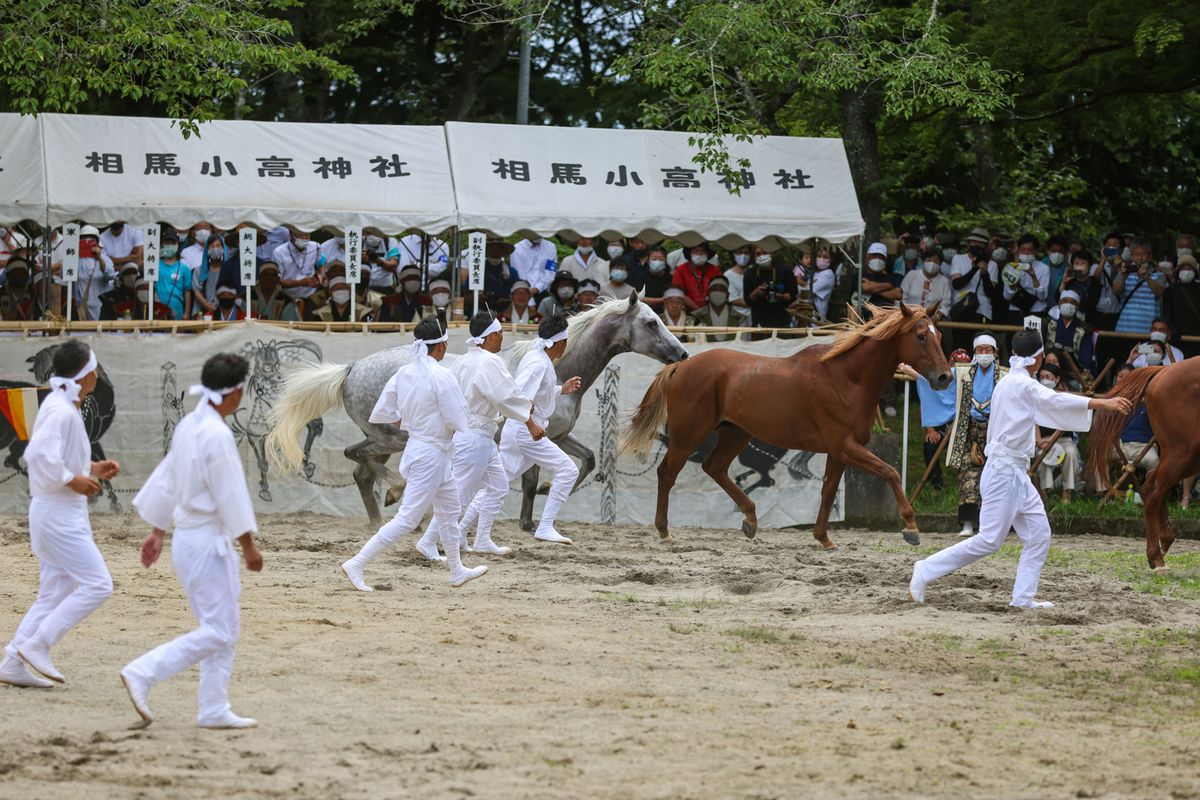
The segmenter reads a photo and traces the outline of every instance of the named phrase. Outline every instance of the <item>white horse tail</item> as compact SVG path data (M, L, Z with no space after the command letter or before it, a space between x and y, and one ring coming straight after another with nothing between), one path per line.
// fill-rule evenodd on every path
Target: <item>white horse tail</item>
M294 371L285 379L283 392L272 408L271 431L266 440L266 449L271 466L282 474L296 474L304 463L304 454L300 445L301 433L309 422L336 407L342 400L342 391L352 365L332 364L317 364Z

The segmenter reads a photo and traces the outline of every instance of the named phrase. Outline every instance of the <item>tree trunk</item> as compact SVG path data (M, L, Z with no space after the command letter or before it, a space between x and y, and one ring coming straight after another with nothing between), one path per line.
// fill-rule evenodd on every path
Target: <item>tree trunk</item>
M841 92L839 99L842 117L842 135L865 224L865 235L868 242L879 240L883 205L882 193L883 187L879 158L878 137L870 102L865 90L849 90Z

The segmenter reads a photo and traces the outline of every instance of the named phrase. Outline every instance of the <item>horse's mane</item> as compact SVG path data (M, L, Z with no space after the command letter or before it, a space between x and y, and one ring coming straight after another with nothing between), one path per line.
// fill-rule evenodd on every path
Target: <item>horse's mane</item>
M593 308L568 317L568 335L566 352L570 352L573 343L583 338L590 329L600 320L624 313L629 309L628 300L619 300L611 298L599 298ZM530 339L514 344L508 351L509 363L515 367L532 348L534 340Z
M917 322L928 318L924 308L914 305L907 305L910 314L904 314L899 307L879 307L867 302L864 307L870 312L871 318L865 321L851 307L850 311L851 319L842 325L829 348L821 357L822 362L833 359L849 351L864 340L869 339L879 341L886 340L904 331Z

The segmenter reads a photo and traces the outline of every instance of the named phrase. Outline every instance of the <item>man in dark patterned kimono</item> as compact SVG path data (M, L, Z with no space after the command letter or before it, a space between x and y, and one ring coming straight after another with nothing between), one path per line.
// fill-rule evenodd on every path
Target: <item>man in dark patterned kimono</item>
M958 473L958 519L962 527L959 536L970 537L978 525L980 501L980 477L983 470L992 392L996 383L1008 370L995 365L997 346L995 337L985 332L976 336L973 342L974 356L970 364L956 364L956 415L946 464Z

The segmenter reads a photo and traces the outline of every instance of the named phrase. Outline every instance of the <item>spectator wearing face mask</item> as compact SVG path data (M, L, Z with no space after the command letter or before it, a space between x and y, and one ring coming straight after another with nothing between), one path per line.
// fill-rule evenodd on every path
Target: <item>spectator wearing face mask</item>
M920 254L919 239L910 233L902 233L897 240L897 245L899 249L899 253L893 265L892 272L901 277L912 271L920 268ZM886 248L884 254L886 255Z
M345 249L345 239L343 235L335 235L319 244L319 250L327 265L337 262L345 264L347 260Z
M681 290L684 294L684 302L687 312L697 310L707 302L707 292L709 281L722 274L719 268L712 263L715 253L706 241L686 249L686 260L675 269L672 278L672 286Z
M595 239L591 237L582 237L576 240L574 252L564 258L559 268L559 273L566 273L575 277L577 281L586 278L590 278L603 285L608 279L609 262L595 253Z
M1044 324L1044 328L1047 350L1052 347L1067 352L1087 378L1096 374L1095 347L1096 336L1093 328L1079 317L1080 298L1073 290L1065 289L1060 293L1058 305L1049 311L1048 318L1051 324Z
M893 306L903 295L901 274L887 270L887 247L881 242L874 242L868 248L866 268L863 272L861 289L866 301L880 307Z
M813 270L810 275L809 286L814 308L821 319L828 320L830 299L836 283L836 276L832 264L832 252L827 248L823 247L817 250Z
M375 233L363 235L362 256L362 270L370 273L369 283L371 290L381 295L389 295L397 290L397 275L400 264L400 252L398 243L394 240Z
M98 229L90 225L83 225L80 229L79 259L77 279L74 285L74 305L73 312L76 319L87 320L96 320L100 318L101 306L100 295L109 290L118 276L109 257L103 252ZM61 275L61 261L55 264L55 271Z
M540 316L544 317L574 314L577 309L577 302L576 295L578 291L579 281L573 273L564 270L558 273L548 288L546 295L539 304L537 309Z
M601 284L600 295L607 298L616 299L628 299L634 290L628 281L628 272L624 261L610 262L608 282ZM581 281L581 293L584 286Z
M410 322L421 319L432 305L432 297L420 292L421 278L419 269L409 266L399 272L399 292L385 296L377 314L378 322Z
M190 319L193 305L193 284L191 270L181 261L179 253L179 235L173 230L167 229L160 234L160 255L159 268L154 290L155 299L170 308L172 320L181 320Z
M651 247L640 235L628 239L628 245L622 255L618 258L610 258L610 272L619 262L623 264L627 274L626 282L631 286L640 286L644 281L648 268L648 263Z
M1159 316L1159 299L1166 290L1167 279L1153 263L1151 249L1148 242L1138 239L1132 244L1130 261L1123 261L1121 271L1114 280L1112 289L1121 306L1116 326L1117 332L1148 333L1154 319Z
M956 412L947 461L949 467L958 471L958 520L963 526L959 537L970 537L978 526L981 499L980 480L985 461L988 425L990 419L992 394L997 381L1007 373L1007 369L996 364L997 343L994 337L986 332L977 334L974 340L974 355L970 365L955 364Z
M1181 361L1184 357L1183 352L1169 343L1170 334L1168 324L1162 319L1155 319L1152 323L1148 341L1136 344L1130 351L1127 362L1136 369L1146 366L1169 365Z
M984 228L973 228L966 238L966 251L957 253L949 260L953 302L947 314L952 321L979 324L990 322L993 316L992 296L998 293L994 283L998 277L988 255L990 235ZM974 333L968 330L955 330L952 334L954 346L964 350L968 350Z
M279 283L279 268L273 261L266 261L258 268L258 277L253 294L254 301L251 313L254 318L267 320L298 321L299 319L295 306L283 291Z
M577 302L577 313L594 307L596 303L602 294L602 287L595 281L589 278L579 282L578 291L576 296ZM612 280L610 269L610 284ZM626 286L631 293L632 289Z
M101 296L101 307L100 320L111 320L119 318L115 308L117 304L135 300L135 288L139 275L139 269L136 264L126 263L118 272L118 277L113 288Z
M193 225L188 236L189 242L188 246L182 248L179 255L182 262L187 265L193 274L197 274L200 270L203 263L208 242L214 236L215 232L211 224L204 220ZM283 232L287 233L286 228L280 228Z
M630 282L633 287L639 291L641 300L656 311L661 311L663 304L663 293L672 286L672 276L667 266L667 255L664 249L657 246L650 249L647 255L646 271L641 280L631 277Z
M536 324L540 321L541 316L531 303L532 293L528 282L518 279L513 285L510 292L510 302L508 306L497 318L504 324Z
M1059 298L1063 292L1070 291L1076 295L1077 316L1093 324L1096 308L1102 293L1101 281L1097 276L1100 268L1092 263L1091 256L1086 250L1080 249L1071 253L1068 259L1068 268L1064 271L1054 297Z
M531 234L515 244L510 260L511 265L517 270L519 279L528 283L532 294L537 295L546 291L559 269L557 250L554 245L537 234Z
M1081 464L1078 442L1078 432L1064 432L1053 445L1050 444L1056 430L1038 425L1035 431L1036 444L1039 451L1049 451L1038 468L1041 489L1047 496L1053 491L1055 483L1055 471L1059 472L1062 490L1061 499L1064 504L1071 502ZM1065 390L1060 369L1056 365L1044 362L1037 376L1040 383L1047 388L1060 392Z
M1068 244L1066 238L1060 235L1054 235L1047 241L1045 258L1043 260L1047 267L1049 275L1048 285L1050 290L1047 299L1048 305L1052 306L1057 303L1057 294L1066 274L1070 267L1067 250Z
M1157 444L1151 448L1140 460L1135 462L1136 457L1154 437L1145 403L1140 403L1120 434L1120 448L1127 462L1134 464L1136 468L1147 472L1156 468L1160 462ZM1109 465L1117 466L1122 463L1115 451L1108 455ZM1118 380L1132 367L1124 368L1118 374Z
M277 247L271 259L280 268L280 282L284 291L297 305L298 312L303 316L302 304L306 308L311 304L319 304L320 300L310 300L321 289L326 279L324 268L325 263L317 244L311 241L307 233L293 231L290 241Z
M431 282L429 286L429 292L431 300L431 307L426 309L427 315L435 314L444 327L447 320L448 310L451 304L451 296L452 288L450 282L442 278Z
M30 265L25 259L13 257L8 260L5 269L5 284L0 290L0 319L7 321L27 321L35 319L36 305L30 289Z
M1044 313L1048 308L1050 277L1048 266L1035 258L1039 244L1037 238L1030 234L1023 234L1017 242L1017 251L1001 271L1001 281L1003 285L1003 298L1010 305L1006 323L1021 326L1026 315Z
M1178 257L1175 282L1165 290L1162 300L1162 316L1168 326L1182 336L1200 336L1200 285L1197 281L1197 260L1190 252ZM1200 343L1192 342L1181 342L1180 350L1185 358L1200 355Z
M950 277L952 262L961 250L958 235L947 232L938 232L934 238L934 245L942 255L943 263L943 274L948 278Z
M368 304L356 304L355 315L351 318L351 288L345 277L341 275L331 275L327 285L329 300L314 312L315 319L322 322L344 322L361 321L371 316L373 310Z
M943 274L942 267L943 262L941 252L935 248L926 252L923 257L921 269L912 271L905 275L901 282L902 302L906 304L918 305L928 310L936 303L940 304L937 316L938 320L950 309L952 302L952 289L951 280Z
M197 307L193 309L196 316L211 315L215 318L218 307L216 289L223 284L240 288L240 267L236 249L228 246L221 235L213 234L205 245L205 250L199 271L193 271L193 289Z
M489 310L494 314L503 310L508 304L512 285L518 278L517 271L507 263L506 257L512 254L514 249L513 245L498 239L488 239L485 250L485 261L483 273L483 287L480 293L479 302L479 310ZM475 291L463 288L464 312L470 314L474 312L475 304ZM469 280L469 270L464 268L460 272L460 286L467 287Z
M732 327L744 327L745 319L732 310L729 300L729 283L724 277L716 277L709 283L708 302L692 315L700 326L725 328ZM737 334L728 333L724 334L706 334L704 340L710 342L722 342L731 341L737 338Z
M214 321L240 321L246 318L245 312L238 306L239 290L237 286L221 283L215 291L216 305L212 315Z
M100 234L100 242L106 255L111 259L115 268L119 269L127 264L140 268L142 264L144 245L144 234L140 227L129 225L123 221L114 221L105 231Z
M795 278L790 268L774 262L773 256L757 245L754 249L754 263L746 274L744 281L745 296L751 310L750 325L756 328L785 328L790 326L792 320L787 308L796 298L798 290Z

